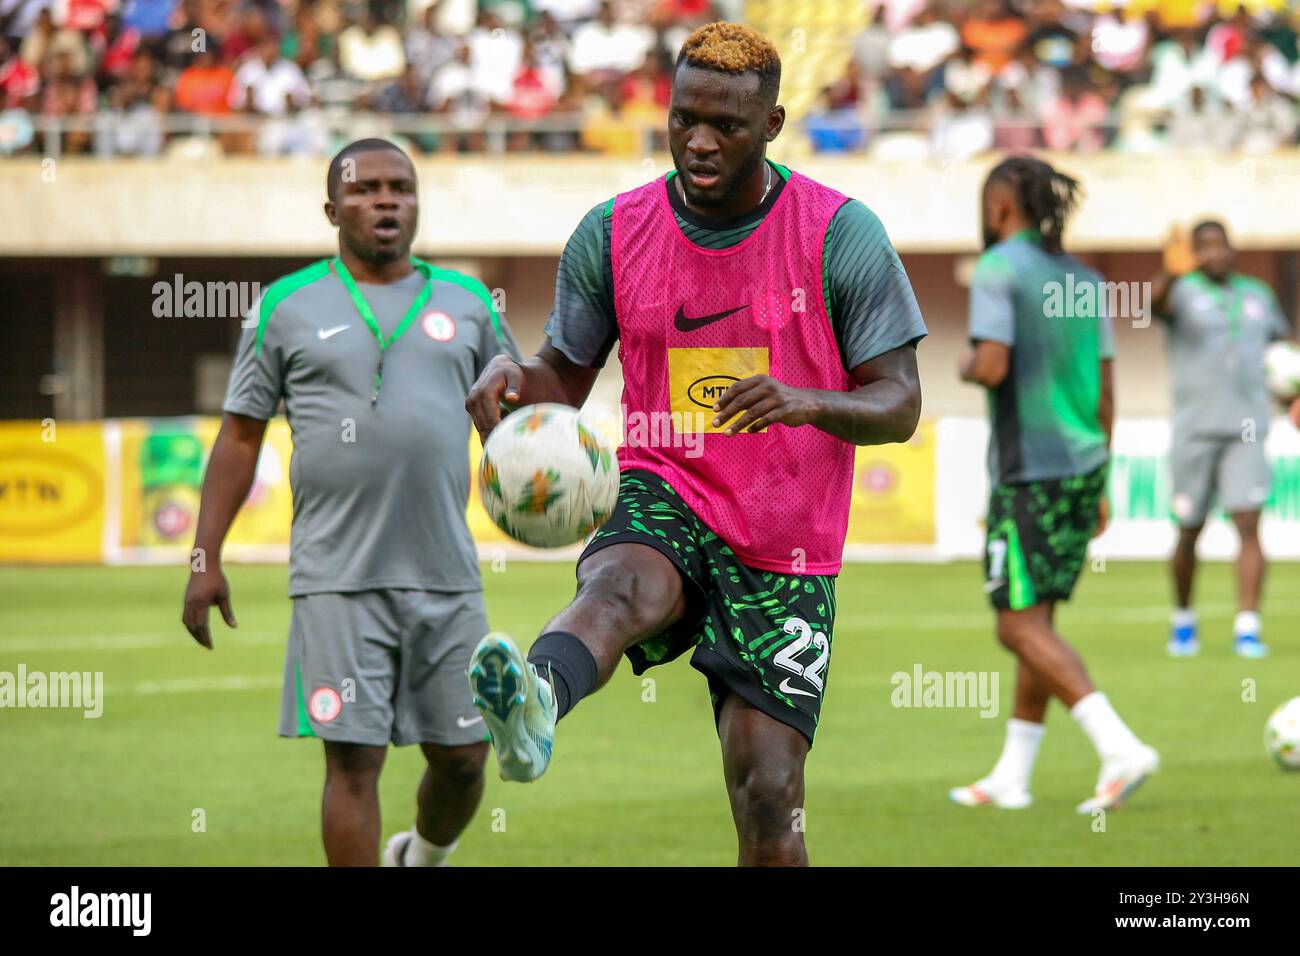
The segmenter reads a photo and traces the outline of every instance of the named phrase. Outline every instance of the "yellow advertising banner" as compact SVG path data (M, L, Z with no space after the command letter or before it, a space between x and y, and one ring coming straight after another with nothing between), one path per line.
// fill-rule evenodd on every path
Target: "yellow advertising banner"
M931 545L935 543L936 434L934 420L922 420L914 436L907 443L859 447L856 453L854 478L846 545Z
M60 425L31 422L0 422L0 563L112 562L184 562L193 543L203 475L220 423L217 418L128 419ZM932 546L935 541L935 424L925 420L908 444L858 448L847 540L847 546ZM286 560L292 519L292 492L289 479L293 443L287 422L281 418L270 421L251 490L227 537L226 556L238 560ZM466 518L475 543L490 547L515 544L494 525L480 502L477 471L482 449L475 435L468 447L472 479ZM598 417L592 419L614 444L618 438L617 422Z
M38 563L84 562L101 560L104 523L105 456L101 422L59 424L47 421L0 422L0 561Z
M123 557L187 556L193 541L204 469L221 422L216 418L125 419L115 423L120 430L120 534L118 542ZM237 558L246 549L287 548L292 517L292 493L288 478L292 448L289 426L283 418L270 420L250 492L227 536L226 553Z

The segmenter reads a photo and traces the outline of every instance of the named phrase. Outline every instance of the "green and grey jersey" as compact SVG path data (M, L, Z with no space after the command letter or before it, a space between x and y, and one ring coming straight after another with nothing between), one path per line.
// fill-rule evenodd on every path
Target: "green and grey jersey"
M517 346L485 286L468 276L416 262L430 273L433 292L407 329L384 353L381 385L374 400L381 347L327 259L269 285L244 324L224 406L226 412L267 420L283 400L294 446L290 475L293 501L289 595L391 588L468 591L482 587L475 549L464 517L470 486L468 451L471 423L463 404L471 386L491 358L502 351L518 358ZM391 335L423 289L427 277L419 270L392 284L357 284L385 337Z
M927 334L911 284L880 220L861 201L848 201L835 213L826 230L823 257L823 295L846 370L902 345L916 342ZM575 364L601 368L618 338L610 250L614 199L590 209L565 245L559 264L554 307L545 330L553 345ZM678 226L688 240L705 249L726 249L739 243L757 229L775 203L791 173L787 167L771 163L776 175L771 193L756 209L724 223L701 219L686 208L669 172L664 181Z
M1270 407L1264 364L1264 351L1271 341L1291 334L1273 293L1262 281L1235 272L1219 284L1197 270L1177 279L1171 286L1163 319L1166 323L1166 340L1172 373L1175 439L1200 435L1239 436L1250 421L1261 441L1267 430Z
M1105 315L1102 276L1067 255L1045 253L1036 233L1024 230L991 247L979 258L971 288L969 339L1004 343L1012 349L1007 379L988 393L991 429L988 457L989 478L994 485L1062 478L1089 473L1109 460L1107 441L1098 413L1100 394L1100 361L1115 357L1111 318ZM1077 294L1090 286L1093 294Z

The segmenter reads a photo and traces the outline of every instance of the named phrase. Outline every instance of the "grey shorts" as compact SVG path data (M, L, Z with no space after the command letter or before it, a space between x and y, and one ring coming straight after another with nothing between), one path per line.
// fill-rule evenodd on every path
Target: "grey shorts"
M488 740L488 732L473 703L466 674L471 651L488 630L482 592L446 592L388 589L348 593L324 593L295 597L286 658L279 733L289 737L317 737L331 741L374 745L428 743L454 747Z
M1270 494L1271 474L1262 441L1245 442L1238 436L1175 436L1171 448L1172 510L1177 521L1182 527L1197 527L1204 523L1216 494L1219 503L1227 513L1259 511Z

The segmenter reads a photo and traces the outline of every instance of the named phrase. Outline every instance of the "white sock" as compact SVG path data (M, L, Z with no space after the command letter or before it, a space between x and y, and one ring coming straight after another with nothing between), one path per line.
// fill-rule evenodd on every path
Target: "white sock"
M1176 608L1171 615L1171 625L1175 628L1181 628L1188 627L1195 628L1197 624L1197 619L1195 611L1189 608Z
M1249 635L1260 638L1261 618L1257 611L1243 611L1237 613L1234 622L1234 635L1239 637L1243 635Z
M1071 710L1071 714L1090 739L1099 756L1105 760L1125 755L1141 747L1141 743L1119 716L1103 693L1094 691L1078 701Z
M458 841L454 841L448 846L442 847L425 840L413 826L411 833L411 838L406 846L402 861L405 866L412 867L434 867L446 865L446 860L456 848Z
M1045 731L1044 725L1013 718L1008 721L1003 751L988 778L999 784L1028 790L1039 747Z

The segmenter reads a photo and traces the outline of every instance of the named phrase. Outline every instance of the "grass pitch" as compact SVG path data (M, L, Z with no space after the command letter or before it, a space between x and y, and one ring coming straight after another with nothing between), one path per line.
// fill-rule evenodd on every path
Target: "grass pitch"
M852 565L843 572L822 725L809 762L806 825L814 864L1294 865L1294 834L1300 831L1300 774L1285 774L1263 753L1262 727L1273 706L1300 693L1300 564L1274 565L1263 620L1275 654L1262 662L1241 661L1230 654L1231 569L1204 565L1199 590L1203 652L1196 660L1166 659L1167 586L1163 566L1112 562L1104 573L1086 572L1074 601L1058 612L1059 629L1081 650L1094 680L1138 734L1161 750L1164 767L1125 808L1098 824L1072 811L1092 790L1097 767L1090 745L1062 707L1054 703L1034 782L1035 806L1021 812L961 808L946 801L948 787L971 782L988 770L998 753L1013 691L1011 660L996 644L975 565ZM289 604L284 566L230 567L237 631L214 622L215 653L197 647L178 623L186 568L0 569L0 671L103 671L105 711L97 721L72 710L0 709L0 865L315 865L324 862L319 839L320 744L275 737ZM583 703L560 726L555 761L543 781L530 785L502 784L491 759L485 800L453 860L458 865L725 865L734 862L735 846L705 682L683 659L652 671L654 695L624 666L608 687ZM492 625L528 642L574 590L571 565L515 563L499 574L483 569ZM925 671L1000 671L1001 711L985 720L976 709L894 708L891 675ZM382 782L385 835L410 826L421 763L417 749L391 750Z

